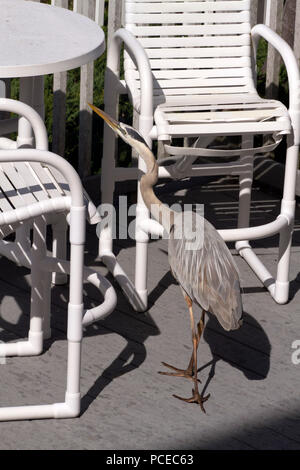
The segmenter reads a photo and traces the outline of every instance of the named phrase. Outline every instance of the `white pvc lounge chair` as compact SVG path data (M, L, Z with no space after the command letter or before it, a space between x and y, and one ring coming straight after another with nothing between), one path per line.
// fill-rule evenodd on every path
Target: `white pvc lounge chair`
M43 339L50 337L51 272L56 272L70 276L70 286L68 310L68 363L65 402L46 405L7 407L0 407L0 420L8 420L46 418L63 418L79 416L80 410L80 362L82 333L83 327L108 315L116 306L116 296L114 290L106 279L83 265L85 234L85 220L88 210L80 179L73 167L65 159L47 151L48 138L44 124L38 113L28 106L18 101L0 98L0 110L16 113L32 127L36 143L36 149L14 148L14 143L6 139L5 144L7 148L11 142L11 149L0 149L0 235L2 239L25 224L33 227L33 242L26 247L21 243L1 240L1 253L31 270L31 292L30 325L28 339L12 343L0 344L0 357L11 356L30 356L42 354L43 348ZM46 225L55 222L56 217L67 218L70 228L70 261L47 256L46 241ZM84 310L83 303L83 279L95 285L105 298L100 305L92 309ZM88 209L96 211L91 202Z
M160 167L159 177L178 177L196 175L239 174L240 194L238 229L220 231L226 241L236 241L236 249L248 263L278 303L287 303L289 288L289 260L294 217L296 172L298 161L299 135L299 70L292 50L274 31L263 25L257 25L251 29L250 20L251 0L216 1L176 0L168 1L124 0L124 27L115 33L108 51L105 87L105 109L108 114L118 119L116 111L120 93L128 93L138 118L139 129L150 146L154 138L163 145L164 154L178 159L174 165ZM286 133L288 144L286 162L286 171L281 210L276 220L269 224L248 228L253 174L253 159L255 154L268 152L274 149ZM147 251L148 233L157 230L157 226L149 222L149 215L139 191L136 219L136 262L135 287L129 280L115 258L112 247L112 231L109 223L100 235L99 255L119 281L125 292L137 310L147 309ZM289 110L279 101L262 99L257 93L255 85L255 57L259 37L263 37L279 51L286 65L289 81L290 101ZM115 168L115 137L113 132L105 127L101 190L103 203L112 203L115 181L137 179L145 169L142 159L139 159L139 171L134 168ZM271 275L251 249L249 240L271 236L280 232L280 241L277 276ZM216 137L236 135L241 137L241 147L235 150L207 149L207 144ZM174 138L197 138L194 147L173 145ZM200 165L193 164L199 156L220 158L219 163ZM123 43L125 47L124 63L125 81L120 80L120 50ZM252 148L255 135L268 136L268 142L257 148ZM237 157L238 161L227 163L222 162L222 157Z

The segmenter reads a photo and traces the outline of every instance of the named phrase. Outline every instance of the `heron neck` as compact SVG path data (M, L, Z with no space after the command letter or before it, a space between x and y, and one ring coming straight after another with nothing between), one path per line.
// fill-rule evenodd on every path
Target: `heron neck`
M140 156L144 161L146 165L147 171L142 177L140 183L140 188L141 192L144 202L151 214L153 218L159 222L163 226L165 230L169 233L172 226L174 222L174 211L173 211L159 200L155 194L153 188L158 180L158 166L155 158L152 152L148 147Z

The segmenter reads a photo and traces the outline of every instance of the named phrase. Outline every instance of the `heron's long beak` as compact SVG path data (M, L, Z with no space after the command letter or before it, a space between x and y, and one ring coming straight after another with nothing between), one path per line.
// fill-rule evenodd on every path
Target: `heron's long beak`
M116 131L120 129L120 126L118 122L108 115L108 114L101 110L97 107L92 104L88 103L89 105L95 113L96 112L114 131Z

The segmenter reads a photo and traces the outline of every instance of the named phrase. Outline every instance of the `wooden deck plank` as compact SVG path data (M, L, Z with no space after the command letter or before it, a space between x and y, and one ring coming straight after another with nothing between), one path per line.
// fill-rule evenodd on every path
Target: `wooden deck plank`
M134 313L118 289L118 309L104 321L87 328L84 335L82 373L83 414L78 420L48 420L0 424L2 435L0 449L154 449L300 449L299 392L299 376L297 367L291 363L291 343L300 337L298 265L300 260L299 232L295 232L291 274L293 281L291 302L285 306L276 305L243 261L236 256L242 279L245 316L243 327L237 332L225 333L212 317L209 321L199 348L199 360L201 385L211 396L206 406L207 414L203 415L195 406L183 404L172 397L174 393L185 396L190 394L192 385L189 381L159 375L162 360L184 367L191 353L191 341L188 315L180 290L168 272L166 241L152 241L149 245L149 272L150 310L144 314ZM7 358L7 364L0 366L1 376L0 405L62 401L64 392L67 344L65 340L67 287L53 287L53 338L46 342L46 353L36 358ZM0 340L12 340L25 336L28 321L29 289L30 279L28 270L14 266L11 262L1 258L0 283L1 298L0 315ZM230 207L230 202L236 198L236 190L224 186L218 195L207 186L196 196L196 189L186 190L180 186L179 196L196 201L198 197L211 203L206 212L215 220L221 219L218 201ZM133 274L134 245L125 241L118 244L120 262L127 271ZM87 264L107 272L95 259L97 243L93 227L89 227ZM258 244L258 249L269 267L273 269L277 254L275 242ZM258 192L253 195L257 207L267 200L274 205L270 217L275 213L278 198ZM99 298L95 289L86 286L87 302L93 306ZM234 215L227 214L222 224ZM214 375L211 361L215 358Z

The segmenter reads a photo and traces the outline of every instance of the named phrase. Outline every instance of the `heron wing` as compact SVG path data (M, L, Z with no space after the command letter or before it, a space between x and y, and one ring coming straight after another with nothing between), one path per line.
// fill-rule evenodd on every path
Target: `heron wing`
M169 240L169 261L173 274L185 292L205 310L215 314L224 329L231 330L239 327L242 314L242 306L238 271L231 254L225 243L214 227L205 219L195 213L188 213L184 218L177 216ZM176 231L181 226L181 236L180 230ZM194 237L197 232L198 236Z

